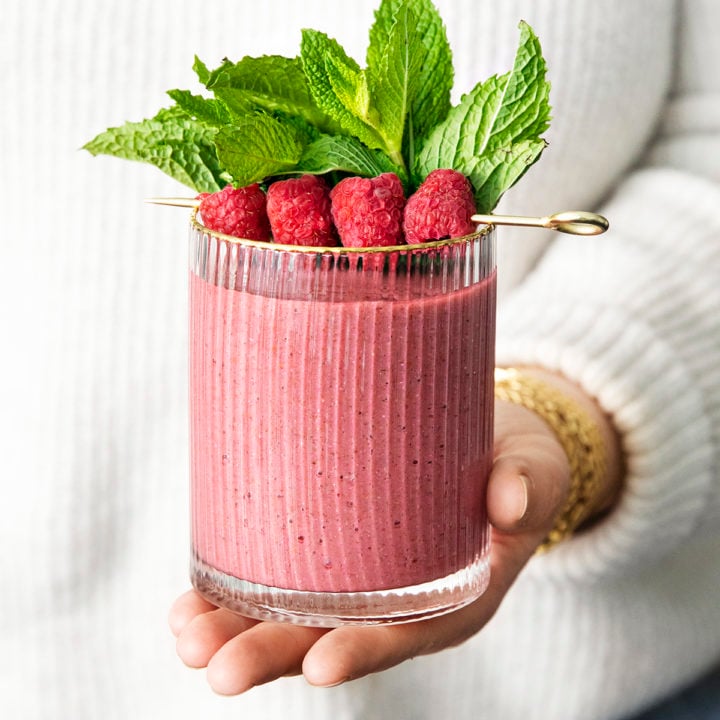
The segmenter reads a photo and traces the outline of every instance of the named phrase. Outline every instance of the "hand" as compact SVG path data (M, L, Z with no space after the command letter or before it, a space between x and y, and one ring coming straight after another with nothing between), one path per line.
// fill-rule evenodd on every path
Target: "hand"
M212 605L193 590L176 599L170 613L170 626L177 639L177 653L189 667L206 667L209 684L219 694L234 695L283 676L303 673L309 684L327 687L392 667L415 656L432 653L461 643L479 631L491 618L521 570L545 537L567 494L569 479L568 461L561 446L548 426L529 410L499 402L496 407L495 441L495 459L487 491L488 512L492 526L491 577L488 589L479 599L464 608L443 616L407 624L326 629L252 620ZM617 478L608 478L608 486L613 488ZM601 416L595 407L598 422L608 423ZM610 488L604 497L611 497Z

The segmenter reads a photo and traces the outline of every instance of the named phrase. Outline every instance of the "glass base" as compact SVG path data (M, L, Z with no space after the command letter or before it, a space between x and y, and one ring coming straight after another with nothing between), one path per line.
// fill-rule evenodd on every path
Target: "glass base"
M466 568L438 580L401 588L364 592L310 592L272 587L239 579L218 570L194 555L191 564L191 581L196 590L212 603L254 619L287 622L300 625L320 627L334 627L342 625L363 625L413 622L445 614L465 606L481 595L487 587L490 575L488 556L482 557Z

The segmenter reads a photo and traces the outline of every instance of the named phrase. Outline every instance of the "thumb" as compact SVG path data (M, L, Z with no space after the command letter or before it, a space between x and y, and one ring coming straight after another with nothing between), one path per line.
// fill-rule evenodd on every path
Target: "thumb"
M490 522L497 529L507 533L537 533L541 536L550 529L566 498L569 486L569 465L563 449L554 437L532 434L515 436L496 458L489 479L487 491L487 505Z

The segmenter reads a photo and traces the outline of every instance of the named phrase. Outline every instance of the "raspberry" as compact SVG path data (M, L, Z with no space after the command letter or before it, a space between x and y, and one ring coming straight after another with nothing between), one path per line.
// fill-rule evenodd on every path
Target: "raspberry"
M372 179L357 177L345 178L334 187L330 194L332 202L332 215L343 245L349 247L391 246L403 243L401 222L405 199L401 182L395 173L385 173Z
M476 211L471 185L465 176L455 170L439 169L431 172L417 190L409 199L405 207L403 224L407 243L412 244L447 238L460 237L476 232L476 225L469 219Z
M219 192L199 195L200 203L199 209L203 224L212 230L238 238L266 241L270 240L270 228L266 210L266 196L257 183L237 189L229 184Z
M269 188L267 195L267 211L274 240L279 243L286 244L314 246L332 246L337 244L331 213L331 205L328 187L323 180L313 175L304 175L300 178L274 182Z

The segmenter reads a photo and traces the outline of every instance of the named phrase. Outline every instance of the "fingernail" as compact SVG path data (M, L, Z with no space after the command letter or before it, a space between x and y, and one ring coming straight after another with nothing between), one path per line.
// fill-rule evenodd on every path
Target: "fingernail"
M345 677L336 681L325 683L319 684L315 683L316 687L329 688L336 687L346 682L351 678Z
M509 508L510 514L515 523L520 523L525 517L528 509L529 487L529 480L525 475L521 474L515 477L512 490L509 494Z

